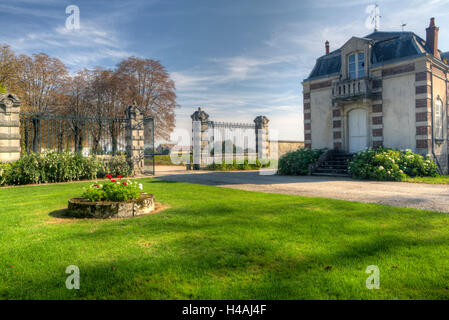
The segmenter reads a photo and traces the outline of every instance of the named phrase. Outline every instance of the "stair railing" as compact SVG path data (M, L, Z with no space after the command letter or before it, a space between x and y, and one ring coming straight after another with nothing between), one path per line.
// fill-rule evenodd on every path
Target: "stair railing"
M330 158L333 152L333 150L329 150L329 149L322 154L320 156L316 162L308 166L308 175L312 175L316 170L322 164Z

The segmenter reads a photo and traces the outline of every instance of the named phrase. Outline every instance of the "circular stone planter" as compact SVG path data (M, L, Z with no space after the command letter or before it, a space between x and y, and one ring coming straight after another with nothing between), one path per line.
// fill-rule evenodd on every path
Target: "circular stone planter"
M101 219L114 218L127 218L139 216L151 213L155 208L154 196L151 194L142 193L139 199L123 202L110 202L106 201L100 202L91 202L83 198L73 198L68 201L68 214L71 216L81 218L97 218Z

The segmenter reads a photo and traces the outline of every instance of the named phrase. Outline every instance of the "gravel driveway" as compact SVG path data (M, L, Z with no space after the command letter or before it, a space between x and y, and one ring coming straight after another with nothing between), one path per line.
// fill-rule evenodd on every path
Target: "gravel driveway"
M261 175L255 171L233 172L187 171L182 167L156 167L156 177L165 180L217 186L252 191L329 198L361 202L385 204L395 206L449 212L449 186L398 182L378 182L353 180L349 178L317 177L313 176L299 177L268 175Z

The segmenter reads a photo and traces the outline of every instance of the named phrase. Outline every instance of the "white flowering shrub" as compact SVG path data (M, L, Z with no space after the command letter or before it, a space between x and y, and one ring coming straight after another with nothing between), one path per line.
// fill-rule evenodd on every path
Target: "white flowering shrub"
M401 160L399 164L401 168L407 176L414 177L418 176L419 177L423 177L427 176L434 177L438 176L437 170L437 166L431 159L429 155L427 155L424 157L418 154L413 153L411 150L407 149L407 150L401 152Z
M10 164L2 163L0 163L0 186L5 185L6 183L6 179L8 175L10 167Z
M94 156L89 157L85 157L80 153L76 153L67 151L60 153L53 151L47 151L39 154L33 153L25 154L18 160L9 164L0 164L0 185L18 185L57 182L63 182L86 179L95 179L99 177L103 178L110 169L113 174L126 176L130 175L130 168L125 158L119 157L114 157L109 161L105 163Z
M427 157L425 158L420 155L412 153L411 150L402 151L383 148L369 149L365 151L361 151L354 155L348 166L349 172L353 178L366 179L381 181L402 181L408 176L438 176L436 165Z

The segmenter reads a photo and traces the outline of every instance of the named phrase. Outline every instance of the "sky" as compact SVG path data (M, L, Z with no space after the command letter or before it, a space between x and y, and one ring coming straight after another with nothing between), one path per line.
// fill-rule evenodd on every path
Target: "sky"
M170 0L0 0L0 43L9 44L16 53L30 54L43 52L62 60L73 73L84 68L113 67L121 60L130 56L159 60L167 69L176 85L179 107L176 111L176 128L191 130L191 114L199 107L206 111L212 120L251 123L256 116L265 114L270 120L270 131L276 131L280 140L303 140L302 81L308 77L318 57L324 54L326 39L330 42L331 50L337 49L353 36L364 36L372 32L365 23L369 15L366 10L375 1L355 0ZM439 46L442 51L449 51L449 0L379 0L381 31L401 31L401 24L406 24L405 30L414 32L425 39L425 30L432 16L440 28ZM74 4L80 9L80 29L72 30L66 29L66 7Z

